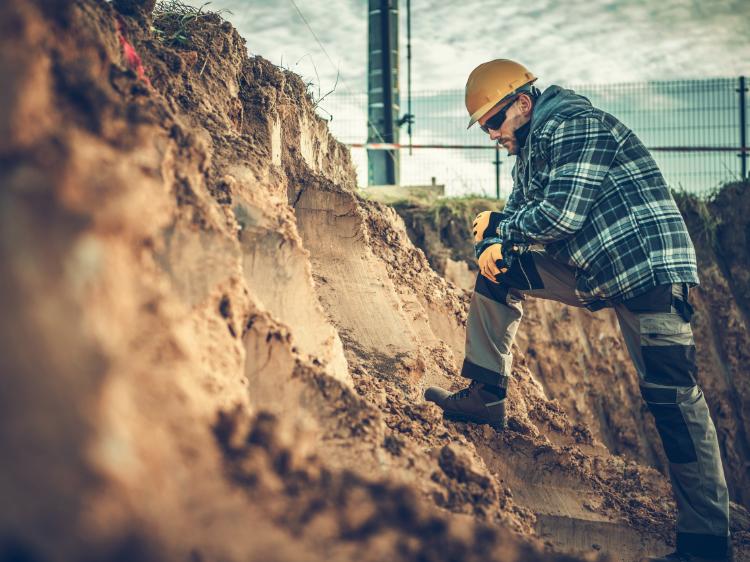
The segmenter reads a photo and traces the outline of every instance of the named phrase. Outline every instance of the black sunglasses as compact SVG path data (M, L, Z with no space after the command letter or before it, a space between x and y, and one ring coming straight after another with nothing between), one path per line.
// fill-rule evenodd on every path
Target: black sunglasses
M480 125L481 130L485 132L485 133L489 133L489 129L498 130L502 125L506 117L506 114L509 109L514 103L516 101L517 97L511 100L506 106L497 113L488 119L484 124L485 125Z

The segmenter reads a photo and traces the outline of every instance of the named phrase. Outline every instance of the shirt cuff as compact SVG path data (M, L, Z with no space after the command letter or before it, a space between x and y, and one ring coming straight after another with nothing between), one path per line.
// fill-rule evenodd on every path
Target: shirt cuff
M497 229L497 235L501 238L505 240L511 240L510 231L510 220L500 222Z
M498 227L498 236L506 241L519 242L528 242L530 241L527 235L523 232L512 226L510 220L499 223L501 224Z

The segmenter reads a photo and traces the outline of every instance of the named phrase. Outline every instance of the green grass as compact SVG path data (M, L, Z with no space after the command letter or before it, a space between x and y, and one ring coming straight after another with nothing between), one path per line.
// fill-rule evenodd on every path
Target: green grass
M168 46L194 47L194 33L201 21L208 19L219 22L223 20L222 15L231 11L221 10L214 12L203 9L211 3L207 2L199 7L192 6L178 0L160 0L156 5L153 12L153 22L152 31L157 39Z
M716 196L716 191L709 197L701 197L682 191L677 191L673 190L672 194L687 223L696 242L701 242L706 248L713 249L717 249L717 230L720 224L719 218L711 211L710 206L711 199Z
M424 216L431 215L433 224L437 225L442 223L448 217L460 220L469 225L479 212L487 210L500 211L504 205L504 201L477 194L469 194L457 197L436 197L432 194L423 192L413 192L388 200L383 200L377 196L373 197L396 208L418 207Z
M470 195L440 199L435 203L439 206L449 209L458 214L465 212L473 213L475 214L483 210L501 210L504 206L504 200L500 199L491 198L481 195Z

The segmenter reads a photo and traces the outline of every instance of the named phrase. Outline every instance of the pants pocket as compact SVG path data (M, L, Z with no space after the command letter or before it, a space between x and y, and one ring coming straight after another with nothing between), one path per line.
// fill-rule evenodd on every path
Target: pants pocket
M669 386L692 386L696 384L695 377L697 373L696 352L691 326L688 322L684 321L680 314L671 313L651 313L638 315L641 351L645 370L645 381L652 383Z

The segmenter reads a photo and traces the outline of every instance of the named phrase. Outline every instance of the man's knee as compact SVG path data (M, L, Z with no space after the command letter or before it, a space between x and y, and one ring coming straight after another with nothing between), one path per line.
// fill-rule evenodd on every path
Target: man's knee
M505 305L512 305L522 302L525 297L521 291L512 287L502 279L505 276L500 275L498 283L493 283L481 274L477 274L474 292L481 295L495 302Z
M544 285L534 262L533 251L518 255L506 273L497 276L497 283L493 283L480 273L477 278L474 291L492 300L505 304L512 304L524 300L523 291L543 289Z

